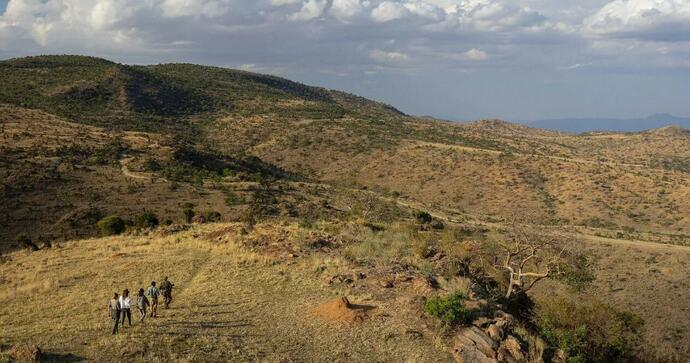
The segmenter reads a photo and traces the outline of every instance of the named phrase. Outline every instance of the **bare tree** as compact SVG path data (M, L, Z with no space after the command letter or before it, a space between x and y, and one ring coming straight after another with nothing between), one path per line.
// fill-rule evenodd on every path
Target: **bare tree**
M497 267L506 270L510 276L505 296L508 300L518 288L524 293L534 287L536 283L546 278L552 277L559 273L561 266L565 263L566 247L561 236L539 232L532 226L514 220L506 240L499 243L501 249Z

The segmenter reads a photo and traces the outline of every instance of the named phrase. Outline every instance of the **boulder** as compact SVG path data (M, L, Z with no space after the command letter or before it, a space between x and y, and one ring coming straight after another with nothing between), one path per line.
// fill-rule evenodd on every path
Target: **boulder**
M13 345L7 354L11 357L20 362L39 362L43 355L39 347L33 344L27 343L22 343Z
M475 300L469 299L471 300L466 300L464 303L465 308L469 310L476 310L483 311L487 310L489 305L487 301L483 299Z
M498 323L494 323L496 324L491 324L486 330L486 332L489 336L491 338L495 341L499 341L503 338L504 331L502 327L503 326Z
M482 328L486 327L488 325L494 321L484 316L480 316L472 322L472 325Z
M394 283L393 282L389 280L386 280L381 282L381 286L384 288L392 288L394 287Z
M520 342L514 336L508 335L502 343L498 350L498 357L499 361L504 362L512 363L513 362L525 362L525 355L522 349Z
M461 351L464 349L474 348L486 356L486 357L494 359L496 357L495 350L497 348L497 344L483 331L475 326L468 327L465 327L459 330L454 339L454 351Z
M457 346L453 353L454 357L457 362L468 363L498 363L498 361L494 358L489 357L475 347L469 346Z

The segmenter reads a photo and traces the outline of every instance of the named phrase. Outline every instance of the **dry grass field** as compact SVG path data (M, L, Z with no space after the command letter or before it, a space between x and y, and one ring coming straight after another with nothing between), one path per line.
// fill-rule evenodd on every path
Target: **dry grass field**
M85 359L96 361L249 361L448 361L449 355L434 344L433 338L418 331L421 320L395 299L397 293L387 292L386 297L345 287L326 285L326 277L343 269L343 261L322 256L308 257L290 260L250 252L236 243L238 236L226 231L238 230L232 225L208 225L165 237L155 235L121 237L79 241L28 255L18 252L1 265L0 324L3 328L0 339L5 344L30 340L56 358ZM110 335L111 324L106 309L107 299L116 291L146 287L151 280L159 280L167 274L176 285L172 310L159 310L160 317L124 327L116 337ZM345 295L353 302L376 306L370 319L360 324L318 319L313 312L319 305ZM204 238L211 232L221 232L211 240Z

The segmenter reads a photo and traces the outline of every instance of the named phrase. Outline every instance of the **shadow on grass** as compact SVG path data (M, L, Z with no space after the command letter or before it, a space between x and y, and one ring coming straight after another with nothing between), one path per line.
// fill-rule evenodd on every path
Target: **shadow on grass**
M247 327L254 326L249 321L241 320L236 320L232 321L181 321L169 322L158 325L164 327L181 327L186 329L193 328L207 329L214 328L230 328Z
M40 360L42 362L84 362L89 360L85 358L71 353L63 354L57 353L43 352L42 356Z
M350 303L349 305L348 303L348 308L355 310L360 310L366 312L376 309L377 307L372 305L356 304L354 304Z

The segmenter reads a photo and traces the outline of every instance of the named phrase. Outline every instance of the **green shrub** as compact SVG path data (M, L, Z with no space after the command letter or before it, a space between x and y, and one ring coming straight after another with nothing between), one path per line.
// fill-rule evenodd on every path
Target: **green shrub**
M535 321L541 335L550 346L561 350L565 353L567 362L608 362L635 361L635 347L639 346L640 340L640 332L643 322L640 318L630 313L619 311L608 305L597 301L578 301L577 297L556 297L540 301L536 308Z
M431 222L432 221L432 217L428 212L420 211L415 214L415 217L418 222L422 224L426 224Z
M468 297L464 293L458 292L442 297L437 295L431 298L425 303L424 310L426 314L438 318L442 323L445 328L450 328L459 325L463 325L469 323L472 316L471 312L465 308L464 303Z
M314 223L311 219L304 217L300 219L298 224L300 228L307 229L313 229L314 227Z
M182 213L184 214L186 223L191 223L192 220L196 213L194 209L194 205L190 203L185 203L183 206Z
M159 224L159 220L155 213L150 212L146 211L136 216L134 223L135 227L140 228L156 228Z
M577 291L583 291L595 278L592 265L586 255L581 254L572 257L571 263L563 265L560 270L556 275L555 278L567 284Z
M15 238L15 240L20 247L23 248L28 249L32 251L38 251L39 249L38 247L27 234L23 233L19 233Z
M125 229L125 223L120 217L116 216L108 216L103 218L97 222L97 226L102 236L106 236L115 235L121 234Z

